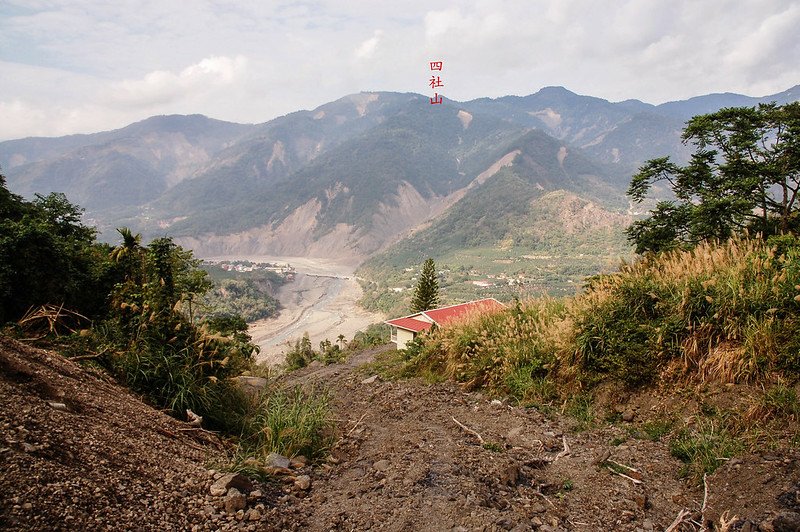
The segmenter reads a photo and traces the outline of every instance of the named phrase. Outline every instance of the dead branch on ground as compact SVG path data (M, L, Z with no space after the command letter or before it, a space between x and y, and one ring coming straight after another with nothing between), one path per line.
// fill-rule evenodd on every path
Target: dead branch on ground
M667 532L675 532L679 528L682 523L689 521L689 517L691 516L691 512L683 508L676 517L672 524L664 531Z
M566 435L562 435L562 440L564 449L553 459L553 462L559 461L558 460L563 457L571 454L571 451L566 439Z
M460 422L454 417L451 416L452 420L464 431L476 437L479 441L482 446L484 444L484 440L481 435L477 432L469 428Z
M631 481L634 485L639 485L643 483L642 481L622 473L607 465L606 464L606 468L611 472L621 477Z

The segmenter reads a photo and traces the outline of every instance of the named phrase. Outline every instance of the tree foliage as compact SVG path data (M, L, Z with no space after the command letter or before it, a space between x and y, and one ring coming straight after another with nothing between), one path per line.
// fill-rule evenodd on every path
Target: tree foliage
M33 201L27 201L7 190L4 177L0 174L0 323L18 319L29 309L48 303L64 306L92 319L104 314L107 304L107 296L114 282L114 267L107 259L108 247L95 242L95 230L81 224L81 209L68 201L64 194L54 193L47 196L37 195Z
M648 160L633 178L627 193L634 202L642 203L656 183L666 183L676 198L658 203L648 219L635 222L628 230L628 237L636 246L637 252L658 251L678 247L691 247L704 240L716 239L723 240L745 231L758 232L765 236L778 233L798 232L800 221L798 214L798 192L800 188L800 101L786 105L764 104L751 108L726 108L714 113L693 117L687 124L682 136L684 143L693 143L695 150L686 166L677 165L667 157Z
M434 262L432 258L428 258L424 263L411 303L411 310L413 313L420 312L437 307L439 303L439 285Z
M70 203L63 194L38 195L29 202L7 190L4 177L0 176L0 323L18 320L29 308L47 304L58 305L89 318L94 323L90 338L96 350L107 354L101 359L120 379L158 404L181 416L188 407L220 425L225 423L225 412L215 412L221 395L230 394L227 378L238 374L246 367L256 349L246 332L247 324L233 316L226 320L196 320L192 305L212 286L196 258L167 238L159 238L143 247L140 236L125 228L118 229L122 242L115 248L95 242L95 229L82 225L80 208Z

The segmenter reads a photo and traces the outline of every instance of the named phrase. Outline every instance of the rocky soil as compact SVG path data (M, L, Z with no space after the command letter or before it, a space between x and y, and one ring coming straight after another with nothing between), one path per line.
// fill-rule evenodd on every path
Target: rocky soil
M32 349L7 339L0 341L0 528L12 530L74 530L90 526L100 530L440 530L445 531L498 530L585 531L604 530L667 530L681 515L682 521L670 530L720 529L723 516L729 530L800 530L800 457L795 451L771 451L730 460L707 479L707 485L679 478L680 462L671 456L666 442L632 439L612 446L628 434L626 421L576 432L574 420L519 407L462 390L453 384L428 384L416 381L384 382L358 368L376 353L364 352L343 365L313 366L285 378L287 384L324 386L333 397L338 437L328 460L312 467L275 456L276 481L260 485L238 476L215 471L226 451L217 438L147 407L139 399L107 379L53 353Z
M629 420L576 432L576 421L559 415L548 418L535 409L521 408L474 393L464 393L456 384L428 384L412 381L386 382L357 369L369 356L368 352L343 365L309 367L287 378L288 383L326 385L334 394L340 437L327 463L313 471L314 487L305 498L294 500L275 511L276 521L286 530L439 530L446 531L499 530L584 531L607 530L634 531L666 530L683 517L673 530L720 530L723 515L728 530L800 530L800 453L773 451L730 460L706 480L707 494L702 483L680 479L681 462L671 456L667 442L630 438L628 429L634 426L637 409L622 414Z
M273 507L280 494L274 486L259 486L213 469L214 465L224 463L225 447L216 436L174 419L144 404L141 400L100 373L89 371L56 353L30 348L0 335L0 530L187 530L232 529L261 530L273 528L266 518L267 508Z

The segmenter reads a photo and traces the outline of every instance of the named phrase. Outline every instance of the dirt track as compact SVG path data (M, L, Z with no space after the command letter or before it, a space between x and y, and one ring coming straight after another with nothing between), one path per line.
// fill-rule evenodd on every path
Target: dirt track
M574 420L492 400L449 383L431 385L420 381L380 382L362 368L379 350L362 352L343 364L322 366L318 363L283 378L287 384L326 386L332 397L337 428L329 460L303 469L311 482L300 487L294 477L279 477L247 495L248 510L228 510L227 499L211 489L219 473L206 470L210 461L221 460L222 442L209 433L191 427L149 407L96 371L89 371L55 353L38 350L0 337L0 516L0 530L282 530L493 531L497 530L580 531L635 531L666 530L677 516L688 510L682 525L672 530L698 532L701 522L717 523L724 514L737 526L724 529L708 526L706 530L781 532L800 530L800 457L796 451L776 448L726 461L708 480L708 496L701 483L679 479L680 462L670 456L668 443L630 438L627 431L637 423L601 423L583 432L575 431ZM613 474L598 461L610 459L631 468L629 478Z
M703 513L703 484L679 478L682 463L670 455L668 442L629 438L630 423L602 424L583 432L575 431L575 420L556 414L550 419L538 411L491 400L479 393L466 393L454 384L427 384L419 381L365 382L369 374L358 368L376 353L363 353L347 363L323 367L316 364L286 377L287 384L325 385L333 395L340 436L329 461L317 470L309 497L293 498L272 511L279 529L323 531L328 530L450 531L493 530L591 531L606 530L635 531L666 530L680 512L687 510L685 523L673 530L698 531L703 520L719 522L719 515L739 516L735 530L741 530L746 518L765 526L746 530L796 530L790 522L788 528L772 527L776 514L795 515L800 507L800 475L797 452L747 456L728 463L708 478L709 492ZM628 467L629 479L613 473L604 465L606 459Z

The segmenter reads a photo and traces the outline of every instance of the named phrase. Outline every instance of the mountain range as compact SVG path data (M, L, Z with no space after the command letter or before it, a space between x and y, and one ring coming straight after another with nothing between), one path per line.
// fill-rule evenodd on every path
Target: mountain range
M147 236L169 234L201 256L228 254L266 254L335 258L356 264L383 251L412 258L436 246L452 250L473 246L533 247L548 235L525 224L553 223L540 217L549 200L591 212L600 232L629 223L631 212L623 194L631 176L644 160L665 154L683 162L691 151L679 138L688 117L726 107L770 102L785 103L800 99L800 85L780 93L759 98L727 93L709 95L654 106L634 99L615 103L549 86L533 94L431 105L427 96L408 93L374 92L350 95L308 111L298 111L261 124L234 124L197 115L152 117L115 131L55 138L30 138L0 142L0 165L12 191L27 196L59 190L86 209L87 220L112 239L115 227L125 225Z

